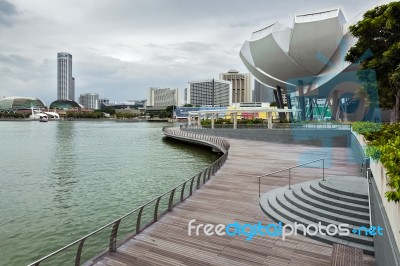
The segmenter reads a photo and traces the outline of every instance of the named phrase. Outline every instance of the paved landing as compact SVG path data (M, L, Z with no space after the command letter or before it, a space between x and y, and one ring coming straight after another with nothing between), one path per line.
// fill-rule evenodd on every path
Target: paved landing
M258 188L258 180L257 176L304 162L307 157L311 160L331 154L331 160L325 173L330 176L347 176L356 175L359 170L356 165L348 162L350 149L338 147L321 149L311 146L229 139L231 146L227 162L216 175L191 197L176 207L172 211L134 238L129 240L114 253L107 253L95 261L93 265L238 265L330 265L332 250L332 246L301 236L291 236L284 241L277 237L257 236L250 241L246 241L244 236L188 236L188 222L192 219L196 219L196 223L228 224L235 221L255 224L260 221L264 224L275 223L262 212L259 205ZM321 177L322 171L318 168L302 168L292 171L292 183L298 183ZM262 180L261 192L288 185L287 173L282 173L276 176L271 176ZM365 265L374 265L374 257L365 256Z

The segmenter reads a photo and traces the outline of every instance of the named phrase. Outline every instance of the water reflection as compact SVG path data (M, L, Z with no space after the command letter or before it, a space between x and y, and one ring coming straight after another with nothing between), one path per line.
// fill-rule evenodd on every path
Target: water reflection
M51 174L52 185L54 188L54 194L55 208L63 210L70 208L75 205L71 199L72 199L74 185L78 182L76 170L76 149L75 128L76 124L72 122L58 122L53 136L54 144L53 152L51 158L52 169Z

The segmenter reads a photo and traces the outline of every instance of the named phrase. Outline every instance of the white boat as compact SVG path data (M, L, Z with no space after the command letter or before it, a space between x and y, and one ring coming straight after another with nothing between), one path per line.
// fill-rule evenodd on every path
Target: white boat
M30 119L34 120L38 120L41 122L48 122L49 119L60 119L60 117L58 113L54 112L49 112L51 111L45 112L40 111L42 110L34 110L32 106L31 107L32 114L30 115Z
M48 122L48 116L44 114L38 114L39 116L39 122Z

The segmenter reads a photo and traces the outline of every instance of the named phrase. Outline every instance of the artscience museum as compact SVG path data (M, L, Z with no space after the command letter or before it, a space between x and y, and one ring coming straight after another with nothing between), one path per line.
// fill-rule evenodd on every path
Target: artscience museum
M336 8L314 13L295 15L293 26L289 27L277 22L254 32L249 40L244 43L239 54L246 67L258 81L274 89L274 97L278 108L283 108L282 94L286 94L288 101L288 108L300 110L290 117L297 120L327 119L327 113L331 114L331 120L352 121L358 120L381 121L380 110L369 102L378 102L377 95L360 95L360 88L363 84L358 79L357 72L360 68L359 64L351 64L344 61L345 54L357 41L349 32L349 27L362 18L354 18L351 22L347 21L340 8ZM372 83L374 82L375 72L371 70ZM364 99L370 98L367 105Z

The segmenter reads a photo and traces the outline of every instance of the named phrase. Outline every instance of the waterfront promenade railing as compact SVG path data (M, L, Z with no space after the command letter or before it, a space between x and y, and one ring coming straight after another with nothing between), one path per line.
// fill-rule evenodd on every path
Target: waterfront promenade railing
M118 247L129 239L135 236L154 223L175 206L192 195L194 191L198 189L209 180L211 176L215 174L225 162L227 158L230 145L228 141L223 138L202 134L181 131L178 129L164 127L163 132L165 136L188 141L200 143L210 146L222 153L222 156L209 166L199 173L193 176L177 186L131 211L79 239L28 265L33 266L41 265L42 262L46 263L50 260L55 260L49 265L81 265L82 257L85 245L90 239L100 235L106 237L98 240L102 243L108 245L108 252L115 252ZM57 260L56 256L61 256L68 252L70 257L74 255L72 259L75 263L68 263L59 259ZM104 248L96 252L92 250L93 254L87 254L87 258L82 261L93 259L93 256L103 251L98 257L105 253ZM124 227L128 235L124 237L120 237L121 228ZM71 251L72 248L76 248L75 252Z
M311 164L317 162L322 161L322 168L321 166L322 172L322 178L324 182L325 180L325 162L324 158L320 158L315 160L304 163L294 166L286 168L276 171L266 174L258 176L258 186L259 198L261 195L261 178L269 176L272 176L278 173L285 172L287 171L288 173L288 189L291 189L291 171L296 168Z
M257 124L241 124L237 123L237 129L257 129L280 130L351 130L351 124L345 124L323 123L274 123L272 128L268 129L268 124L263 123ZM210 129L212 125L181 125L181 129ZM233 124L214 124L214 129L233 129Z

